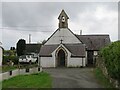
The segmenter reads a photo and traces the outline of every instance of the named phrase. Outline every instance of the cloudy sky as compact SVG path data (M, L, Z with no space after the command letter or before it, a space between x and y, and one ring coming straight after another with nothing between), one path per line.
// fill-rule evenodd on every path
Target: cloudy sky
M0 5L2 8L2 18L0 18L2 21L0 25L2 25L1 30L0 36L2 35L2 40L4 49L8 49L12 46L16 46L17 41L22 38L23 40L24 38L28 44L28 37L30 33L32 37L32 43L38 43L49 37L58 27L58 19L57 19L62 9L64 9L67 14L68 14L69 18L69 27L75 34L79 34L80 32L80 30L82 30L82 34L109 34L112 41L114 41L118 40L118 3L116 2L60 2L34 2L3 2L1 6L1 3Z

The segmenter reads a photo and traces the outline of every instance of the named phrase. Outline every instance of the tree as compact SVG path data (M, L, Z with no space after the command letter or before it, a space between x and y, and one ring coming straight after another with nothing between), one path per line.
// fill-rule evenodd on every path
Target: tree
M15 47L10 47L10 50L15 50Z
M17 51L17 55L20 56L25 54L26 42L24 39L20 39L17 43L16 49Z

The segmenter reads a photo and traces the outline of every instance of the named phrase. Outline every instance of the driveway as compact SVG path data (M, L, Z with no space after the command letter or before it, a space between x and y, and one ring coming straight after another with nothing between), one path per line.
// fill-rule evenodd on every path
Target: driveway
M92 71L94 69L90 68L50 68L48 69L43 69L43 71L50 73L53 79L53 83L52 84L53 88L102 88L104 87L100 85L97 81Z

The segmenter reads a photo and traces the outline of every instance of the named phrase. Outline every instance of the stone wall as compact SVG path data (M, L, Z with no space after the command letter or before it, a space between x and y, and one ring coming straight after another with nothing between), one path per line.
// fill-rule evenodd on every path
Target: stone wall
M109 79L109 81L114 87L119 88L120 88L120 82L119 84L118 80L116 80L110 77L107 71L107 67L106 69L105 64L102 58L101 57L97 57L96 60L96 67L100 68L105 76L105 77Z
M8 71L9 72L0 73L0 81L2 81L10 78L18 75L23 75L28 74L37 73L42 71L42 68L34 67L36 68L23 69L19 69Z

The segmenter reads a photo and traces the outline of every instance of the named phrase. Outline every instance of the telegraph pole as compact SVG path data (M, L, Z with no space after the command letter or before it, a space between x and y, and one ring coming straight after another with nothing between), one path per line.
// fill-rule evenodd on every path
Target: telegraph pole
M29 45L31 42L31 34L29 34Z
M82 30L80 30L80 35L82 35Z

